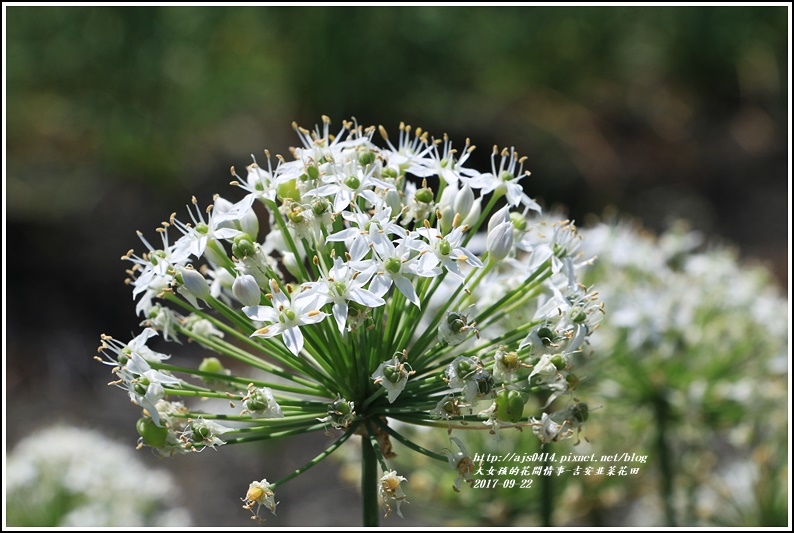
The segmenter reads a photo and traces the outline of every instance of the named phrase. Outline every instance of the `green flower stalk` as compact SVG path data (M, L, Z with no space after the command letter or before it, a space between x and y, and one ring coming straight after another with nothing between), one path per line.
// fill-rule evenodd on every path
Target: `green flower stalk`
M216 196L212 206L201 210L194 198L187 222L172 216L158 230L162 243L156 247L140 234L147 251L139 255L130 250L123 258L132 263L129 280L145 330L128 344L103 335L101 350L119 385L144 412L138 426L140 444L166 456L316 431L338 436L306 465L274 482L252 481L243 500L257 519L262 508L276 512L276 488L323 460L353 435L362 436L362 484L365 526L378 524L378 493L387 512L408 502L409 481L391 468L392 440L442 463L449 460L440 450L427 450L395 431L389 421L434 427L440 432L471 429L529 428L543 443L570 438L581 423L572 414L574 376L588 349L587 338L602 318L595 293L577 283L577 271L586 263L578 252L580 240L572 224L547 225L539 221L540 207L522 191L523 161L513 150L494 150L491 172L479 172L465 165L474 147L468 141L457 151L445 135L440 141L402 124L396 147L383 128L363 128L351 120L334 135L326 117L313 132L294 126L302 145L292 149L293 160L267 157L265 165L251 164L244 179L231 171L242 198L235 203ZM158 334L168 341L194 341L213 354L194 364L171 364L168 355L153 351L146 343ZM192 398L229 401L235 413L204 411L188 406ZM453 438L459 481L469 481L472 470L461 440ZM268 217L261 225L253 209L259 203ZM550 412L553 399L567 398L567 405ZM378 130L386 146L380 148L372 139Z

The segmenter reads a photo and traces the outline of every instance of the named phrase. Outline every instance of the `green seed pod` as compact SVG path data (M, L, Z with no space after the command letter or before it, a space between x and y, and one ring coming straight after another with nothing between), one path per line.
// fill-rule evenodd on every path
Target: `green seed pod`
M205 424L200 422L194 422L192 429L191 436L193 442L202 442L211 435L211 431L209 427Z
M168 429L165 427L160 427L155 424L154 420L148 417L142 417L137 421L136 426L137 431L143 439L144 443L152 447L157 448L161 447L165 444L168 434Z
M550 328L546 326L542 326L544 327L539 328L537 332L538 336L541 340L544 346L549 346L553 341L555 337L554 331Z
M367 150L359 153L358 157L358 161L362 166L366 166L372 164L375 160L375 154L371 151Z
M399 258L393 257L389 257L384 263L384 267L386 271L392 274L396 274L400 272L402 264Z
M520 231L525 231L527 227L527 221L525 216L520 213L516 212L511 212L509 216L514 228Z
M310 179L315 180L319 179L319 169L317 166L311 165L306 168L306 173Z
M416 191L415 197L417 201L428 204L434 201L434 195L431 189L427 188L423 188Z
M556 370L561 370L565 369L567 365L565 360L564 357L558 354L559 355L554 355L551 359L552 364L558 369Z
M583 423L587 421L589 417L589 408L587 404L583 402L574 404L571 408L571 415L573 419L579 423Z
M302 209L298 207L298 208L291 209L287 212L287 216L290 221L296 224L298 224L304 221L304 217L302 213Z
M457 363L457 372L458 376L462 377L469 373L472 369L471 365L468 361L462 360Z
M583 309L579 307L573 307L570 312L571 320L575 323L579 323L583 322L587 319L587 315Z
M513 390L508 390L504 389L497 393L496 402L497 407L496 412L497 419L502 421L516 423L520 421L523 417L524 399L519 391Z
M315 215L320 215L326 212L330 209L330 204L327 199L322 198L317 200L312 203L312 210Z
M394 367L386 366L383 370L384 377L389 381L393 383L399 382L402 376L402 373Z
M495 384L492 376L488 371L483 369L478 372L474 379L477 385L479 394L482 395L486 395L490 393L493 389Z
M350 175L352 176L347 176L343 181L346 186L357 191L361 184L359 177L355 176Z
M290 199L297 202L301 200L300 192L297 186L297 179L293 179L282 183L277 186L277 195L281 200Z
M349 402L343 399L340 399L333 402L332 406L333 412L338 414L345 415L350 414L352 410L351 409Z
M244 259L245 257L252 256L255 252L255 246L252 237L245 232L234 237L232 248L232 252L235 257L239 259Z

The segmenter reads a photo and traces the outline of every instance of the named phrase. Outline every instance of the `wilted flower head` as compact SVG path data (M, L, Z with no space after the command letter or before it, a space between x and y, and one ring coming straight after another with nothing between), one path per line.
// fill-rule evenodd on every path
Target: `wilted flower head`
M391 509L390 504L396 504L397 514L401 517L403 516L400 509L401 503L407 503L406 496L400 484L408 480L405 477L397 475L396 471L392 470L385 473L380 479L379 491L380 495L383 500L387 517Z
M244 503L243 508L249 510L253 513L252 519L261 519L259 512L263 506L275 515L277 503L275 500L275 494L271 489L271 485L265 478L260 481L252 481L243 499Z

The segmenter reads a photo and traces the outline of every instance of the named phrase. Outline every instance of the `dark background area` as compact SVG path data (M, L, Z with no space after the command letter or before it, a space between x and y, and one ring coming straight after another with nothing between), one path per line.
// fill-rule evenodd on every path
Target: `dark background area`
M286 155L297 139L289 123L312 127L326 113L337 125L354 115L362 125L381 124L395 137L401 120L439 137L445 133L460 147L468 136L478 148L470 160L474 168L489 169L491 145L512 146L528 157L526 192L549 208L560 205L580 224L612 207L659 231L681 216L712 239L737 245L744 258L768 263L784 289L788 272L788 72L787 9L783 7L387 7L338 8L214 7L10 7L6 9L6 224L6 423L9 448L32 429L61 419L105 430L112 436L134 443L137 413L122 392L107 387L108 369L92 360L101 332L126 340L139 329L120 256L131 248L141 249L135 229L153 238L154 228L174 210L182 217L192 194L206 205L215 192L235 201L242 196L228 185L230 165L242 168L265 149ZM189 486L184 499L194 510L197 525L247 525L249 519L236 503L251 479L278 478L320 450L309 436L276 448L224 449L172 461ZM274 525L339 525L359 523L355 489L339 487L334 469L323 465L287 485ZM300 508L308 497L321 503L312 514Z

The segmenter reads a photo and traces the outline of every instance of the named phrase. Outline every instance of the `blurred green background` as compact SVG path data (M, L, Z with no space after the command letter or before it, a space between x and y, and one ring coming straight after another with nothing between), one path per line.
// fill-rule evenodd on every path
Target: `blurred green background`
M102 332L123 338L139 329L119 255L140 244L134 233L138 228L151 237L157 224L196 195L203 206L215 192L238 200L228 185L230 166L244 167L265 148L284 155L297 141L289 123L312 127L325 113L337 124L353 115L363 124L382 124L394 135L401 120L440 136L446 132L459 147L468 136L478 148L470 161L475 168L488 169L491 144L513 146L528 157L526 192L549 208L561 204L578 223L610 206L634 215L657 231L679 216L710 236L737 244L744 256L766 261L785 287L788 270L787 7L354 7L6 7L6 60L7 372L8 446L35 427L59 418L94 426L134 443L137 412L120 392L107 388L108 370L91 359ZM250 479L261 479L263 466L256 453L235 449L175 460L175 469L244 469L242 478L217 480L198 470L189 480L192 499L200 492L215 502L193 501L198 525L245 525L249 521L236 502ZM329 519L284 506L284 514L269 524L318 525L358 523L359 511ZM355 493L314 485L298 486L330 510ZM287 452L269 450L270 459L292 461Z

